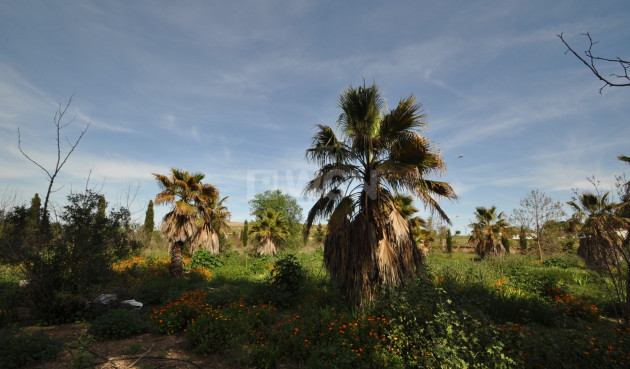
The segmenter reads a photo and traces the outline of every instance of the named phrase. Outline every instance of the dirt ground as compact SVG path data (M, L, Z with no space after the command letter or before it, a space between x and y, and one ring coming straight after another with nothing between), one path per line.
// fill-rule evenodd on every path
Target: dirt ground
M150 333L146 333L128 339L108 341L95 341L90 343L83 350L92 361L78 367L86 368L109 369L137 368L146 369L159 368L163 369L172 368L183 369L204 368L230 369L234 367L227 364L220 357L196 355L187 349L183 333L168 336ZM56 360L37 365L31 368L62 369L77 367L78 359L80 355L81 336L87 329L87 325L79 324L68 324L49 327L27 327L22 330L28 332L41 330L48 336L66 345L66 349L62 352Z

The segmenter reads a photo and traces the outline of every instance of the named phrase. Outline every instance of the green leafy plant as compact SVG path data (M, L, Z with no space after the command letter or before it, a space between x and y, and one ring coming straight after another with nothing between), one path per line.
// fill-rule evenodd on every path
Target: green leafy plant
M35 332L27 334L15 335L14 331L7 329L0 330L0 369L19 368L29 365L38 364L56 358L61 351L63 347L61 343L50 338L41 332Z
M146 327L142 318L139 313L140 312L124 309L117 309L108 312L96 318L88 330L89 334L93 335L96 339L101 340L124 339L146 331Z
M270 284L273 288L276 294L276 303L284 306L289 305L301 296L302 289L305 282L306 276L304 269L295 255L291 254L287 254L280 257L276 262L270 272Z
M95 361L95 357L93 353L89 351L89 347L94 341L94 337L88 333L84 330L83 330L75 335L69 351L72 358L72 363L71 368L76 369L85 368L94 365Z
M206 250L197 250L193 255L190 266L192 270L200 266L209 269L213 269L224 265L223 261L220 255L216 254L213 254Z
M577 267L579 264L577 260L563 257L552 257L545 259L542 263L543 266L548 267L557 267L562 269L566 269L572 267Z
M247 340L250 331L248 321L239 310L235 310L230 308L210 307L202 314L192 321L188 327L186 336L190 345L194 347L197 352L206 355L213 353L229 354L234 359L242 355L243 345Z

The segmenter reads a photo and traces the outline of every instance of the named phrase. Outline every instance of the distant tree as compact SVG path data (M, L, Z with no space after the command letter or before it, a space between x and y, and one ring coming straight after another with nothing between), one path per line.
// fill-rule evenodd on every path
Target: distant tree
M294 197L279 190L269 190L262 193L256 194L253 199L249 201L250 209L250 213L258 221L262 218L267 210L273 210L281 216L286 221L289 228L289 235L286 241L287 247L292 248L300 247L304 244L304 240L302 236L302 212L303 210Z
M582 56L572 48L564 38L563 33L557 35L561 40L564 45L568 48L567 52L571 52L576 57L585 65L587 66L596 77L605 84L600 89L600 94L605 87L617 87L630 86L630 75L628 74L630 67L630 60L618 57L612 58L595 56L593 53L593 46L598 43L592 40L591 36L588 32L583 35L588 38L589 42L588 49L584 51L584 56ZM605 68L611 65L616 65L622 70L622 74L614 73L610 74L609 77L603 75L600 71L600 65L604 64ZM595 63L601 63L598 65Z
M41 217L41 199L40 199L38 194L36 193L32 199L31 202L29 209L29 217L28 215L29 221L29 225L32 227L38 227Z
M489 208L481 207L476 207L476 222L470 224L472 232L468 242L475 246L475 251L482 259L488 256L501 256L506 254L506 250L500 239L503 235L507 235L509 224L504 218L504 212L497 214L495 205Z
M277 247L286 241L290 233L289 228L289 224L283 217L281 212L278 212L272 209L267 209L252 227L250 235L258 240L259 244L257 251L259 255L275 255L277 251Z
M320 224L319 223L316 227L315 233L314 234L314 238L317 243L322 243L324 240L326 235L323 226Z
M562 202L555 202L543 192L537 189L532 191L524 198L520 202L521 207L514 210L511 219L512 222L528 229L533 229L535 233L539 259L543 259L543 249L542 245L546 242L550 242L546 238L549 233L545 227L548 222L557 221L565 215Z
M211 239L212 235L208 233L210 229L206 227L200 229L196 226L203 220L202 209L210 206L219 197L219 191L214 185L201 183L206 176L202 173L191 173L187 171L171 168L171 176L153 173L162 191L156 196L155 204L171 204L172 208L164 217L161 231L167 238L170 244L171 261L169 267L170 274L177 277L183 275L183 253L185 245L192 243L195 239L199 241ZM196 237L200 231L207 233L200 237Z
M257 218L262 218L267 210L271 209L280 214L289 224L293 225L300 224L302 220L302 209L294 197L279 190L268 190L264 192L256 194L253 199L249 201L251 215Z
M500 239L502 244L505 249L507 254L511 253L510 252L510 247L511 245L510 238L503 234L502 234Z
M155 228L154 215L154 210L153 206L154 206L153 200L150 200L148 204L147 209L145 215L145 221L144 219L143 229L144 233L149 235L149 240L150 242L151 234Z
M527 250L527 245L528 229L523 225L522 224L519 228L519 244L520 248L523 253Z
M28 217L26 227L24 231L24 241L31 244L36 245L38 241L38 235L41 229L41 200L37 192L32 199L28 212Z
M447 230L446 241L446 249L447 253L452 253L453 249L453 239L450 230L451 229Z
M245 220L243 228L241 233L241 237L242 243L245 248L248 246L249 236L249 227L248 222L249 221Z

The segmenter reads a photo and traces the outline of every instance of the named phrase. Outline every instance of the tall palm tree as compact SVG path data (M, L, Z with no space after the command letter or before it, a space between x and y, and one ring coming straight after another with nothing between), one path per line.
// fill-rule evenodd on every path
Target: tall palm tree
M170 244L169 250L171 255L171 262L169 266L170 273L174 276L181 276L183 272L183 250L185 245L195 240L195 244L200 244L202 239L209 239L208 228L198 227L204 209L208 208L219 197L219 191L214 185L201 183L205 176L202 172L192 173L171 167L171 176L153 173L162 191L156 195L155 204L171 204L173 209L164 216L161 230L168 240Z
M418 101L412 96L402 99L394 110L387 111L381 91L377 85L360 87L345 89L338 100L342 111L337 122L337 133L329 126L317 125L317 131L306 154L307 159L321 167L315 174L315 178L306 185L305 194L319 197L309 212L305 226L306 235L316 219L328 220L327 234L324 244L325 265L331 276L342 289L349 303L358 305L366 298L371 299L378 285L396 285L415 275L422 264L422 257L411 234L409 225L394 204L394 196L398 193L416 196L443 219L450 221L438 204L437 197L457 198L449 183L429 180L427 176L444 172L446 167L436 147L418 133L427 124Z
M468 242L475 246L475 251L482 259L488 256L501 256L506 254L506 250L501 240L502 236L509 236L509 224L505 219L505 214L502 212L497 214L496 207L493 206L489 208L481 207L477 207L475 212L476 222L470 224L472 232Z
M272 209L267 209L252 227L250 235L259 241L259 246L257 250L259 255L275 255L277 250L277 245L286 240L290 233L289 224L287 220L283 218L281 212L277 212Z

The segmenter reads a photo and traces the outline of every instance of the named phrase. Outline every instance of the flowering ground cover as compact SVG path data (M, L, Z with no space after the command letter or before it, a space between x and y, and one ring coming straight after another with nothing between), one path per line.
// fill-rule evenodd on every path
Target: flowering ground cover
M299 253L296 257L256 258L235 253L223 256L223 264L210 269L201 266L191 269L190 260L184 261L187 272L183 278L172 278L168 273L168 259L134 257L112 266L116 276L110 287L123 297L136 298L145 303L145 315L155 333L168 336L183 335L192 354L220 358L224 365L236 367L377 368L385 367L408 368L625 368L630 366L630 328L615 318L613 309L607 307L606 291L596 274L571 260L543 264L515 254L509 258L474 262L471 255L456 254L452 255L433 254L429 257L425 276L399 290L382 291L378 300L358 309L346 308L342 298L323 273L321 252Z

